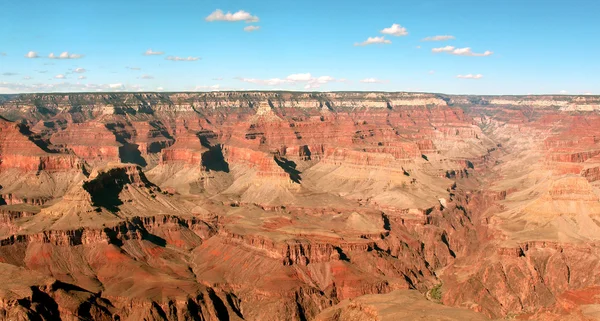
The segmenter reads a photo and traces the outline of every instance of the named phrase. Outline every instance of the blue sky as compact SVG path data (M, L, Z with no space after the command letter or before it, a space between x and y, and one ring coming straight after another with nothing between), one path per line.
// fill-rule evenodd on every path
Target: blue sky
M600 43L597 38L600 33L600 0L515 0L311 1L247 1L130 0L78 1L66 0L44 1L25 0L15 1L2 0L2 18L0 22L0 93L66 91L139 91L280 90L311 90L326 91L349 90L414 91L483 94L540 94L545 93L600 94ZM422 41L433 36L452 36L442 41ZM244 29L250 26L260 28L252 32ZM149 49L158 54L144 55ZM370 39L376 43L360 45ZM56 59L62 54L69 59Z

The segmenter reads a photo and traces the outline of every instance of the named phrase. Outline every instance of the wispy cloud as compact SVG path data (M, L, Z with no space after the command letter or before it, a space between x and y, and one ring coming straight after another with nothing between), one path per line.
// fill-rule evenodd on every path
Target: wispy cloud
M130 67L128 66L124 68L131 70L137 70L135 71L140 70L142 69L138 67Z
M251 26L247 26L243 29L245 30L243 31L250 32L256 31L260 29L260 26L256 26L252 25Z
M386 80L382 80L374 78L366 78L359 81L362 83L383 83L387 82Z
M365 46L375 44L389 44L393 43L389 40L385 39L385 37L369 37L366 41L359 43L355 43L354 46Z
M156 55L162 55L165 53L161 51L153 51L152 49L148 49L147 51L142 54L147 56Z
M197 86L192 90L196 91L204 91L208 90L215 91L219 90L221 86L219 84L215 84L217 85L207 86L201 85Z
M437 35L435 36L430 36L422 39L421 41L444 41L451 40L455 39L455 37L451 35Z
M81 80L83 79L86 79L87 77L82 75L77 78Z
M303 84L305 89L319 88L322 85L332 82L336 81L335 77L327 76L314 77L309 73L300 73L298 74L292 74L284 78L259 79L251 78L240 78L242 77L235 78L241 81L260 85L271 86L288 85L292 85Z
M259 18L250 14L250 13L243 10L240 10L234 13L229 12L225 13L221 10L217 9L204 19L209 22L218 21L227 21L231 22L244 21L248 23L258 22Z
M483 78L483 75L479 74L468 74L464 75L457 75L456 78L465 79L479 79Z
M78 54L71 54L68 52L62 52L61 54L57 56L53 53L48 54L48 58L53 59L79 59L84 57L84 55Z
M398 24L392 24L392 26L388 28L384 28L384 29L380 31L381 33L394 36L404 36L408 35L407 29Z
M5 72L1 74L4 76L13 76L18 75L18 73L10 72Z
M26 80L30 80L33 78L30 76L24 76L23 79Z
M86 69L82 68L77 68L73 71L76 73L85 73L86 71Z
M200 59L199 57L190 57L192 56L187 57L169 56L165 58L166 60L175 61L196 61Z
M139 78L142 79L154 79L154 77L150 75L145 75L147 74L143 75Z
M130 91L138 90L142 87L138 85L130 85L126 86L122 84L93 84L71 83L64 81L59 82L26 84L20 83L0 82L0 93L24 93L47 92L88 92L92 91L101 92L111 92L127 90Z
M66 75L60 74L57 75L53 78L59 79L63 79L67 78L64 76Z
M39 58L39 56L36 52L32 51L30 51L24 56L27 58L33 59L34 58Z
M0 52L0 56L6 56L8 55L4 52Z
M493 54L493 52L491 51L486 51L483 53L474 53L470 47L462 48L457 48L453 46L444 46L446 47L433 48L432 51L434 53L446 53L454 55L465 56L489 56Z

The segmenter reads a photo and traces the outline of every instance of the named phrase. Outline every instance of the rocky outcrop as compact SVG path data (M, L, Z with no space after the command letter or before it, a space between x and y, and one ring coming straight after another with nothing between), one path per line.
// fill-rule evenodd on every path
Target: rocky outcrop
M15 95L0 98L0 121L0 263L0 268L21 277L0 282L0 318L163 320L311 320L427 318L481 319L518 316L523 319L586 319L586 305L600 304L595 297L600 281L588 271L597 268L599 235L600 119L596 114L599 97L551 96L468 96L414 93L385 93L215 92L211 93L130 93Z

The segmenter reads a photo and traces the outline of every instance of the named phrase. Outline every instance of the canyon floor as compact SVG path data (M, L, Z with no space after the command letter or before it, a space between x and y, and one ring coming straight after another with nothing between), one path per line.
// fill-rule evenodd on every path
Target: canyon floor
M463 96L415 93L349 92L327 93L272 92L215 92L211 93L125 93L0 95L0 320L291 320L348 321L422 320L600 320L600 96Z

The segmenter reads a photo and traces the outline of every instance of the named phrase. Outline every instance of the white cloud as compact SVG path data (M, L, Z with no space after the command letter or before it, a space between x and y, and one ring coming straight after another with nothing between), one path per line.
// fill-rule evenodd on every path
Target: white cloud
M166 60L177 61L196 61L200 59L199 57L190 57L192 56L187 57L169 56L165 58Z
M76 73L85 73L86 71L86 69L82 68L77 68L73 71Z
M430 74L434 74L436 72L434 70L430 70L428 73Z
M220 81L224 79L221 77L217 77L219 78L214 78L211 80Z
M565 90L562 90L558 93L562 94L566 94L569 92Z
M304 84L305 89L318 88L322 85L332 82L336 81L335 77L327 76L314 77L309 73L301 73L297 74L292 74L284 78L259 79L251 78L235 78L241 81L255 84L268 86L291 85Z
M421 46L419 45L415 47L417 48L415 49L421 49Z
M451 53L456 48L453 46L444 46L446 47L434 48L433 47L432 52L435 53L446 52Z
M453 46L444 46L446 47L433 48L432 51L434 53L441 53L443 52L455 55L466 56L489 56L493 54L493 52L491 51L486 51L483 53L473 53L470 47L462 48L456 48Z
M385 37L369 37L366 41L359 43L355 43L354 46L364 46L374 44L389 44L393 43L389 40L385 39Z
M305 85L305 89L318 88L320 88L321 85L326 84L330 82L334 82L335 80L336 79L330 76L319 76L321 77L313 78L309 79L307 84ZM341 81L343 80L338 80Z
M83 57L83 55L79 54L70 54L67 52L62 52L61 54L57 56L52 53L51 52L48 56L48 58L53 59L79 59Z
M208 90L215 91L220 89L220 85L216 84L217 85L207 86L197 86L193 89L196 91L203 91Z
M430 36L422 39L421 41L444 41L451 40L455 39L455 37L451 35L437 35L435 36Z
M248 23L257 22L260 20L257 16L253 16L249 13L245 11L241 10L234 13L229 12L225 13L222 10L218 9L205 18L205 20L210 22L217 21L227 21L231 22L244 21Z
M243 31L250 32L256 31L260 29L260 26L256 26L252 25L251 26L247 26L243 29L245 30Z
M62 82L44 83L36 83L32 84L0 82L0 93L29 93L52 92L88 92L92 91L103 92L111 92L124 90L132 91L140 88L136 85L128 86L117 84L110 85L108 84L93 84L71 83L63 81Z
M141 70L141 68L139 67L130 67L128 66L124 68L126 68L132 70Z
M66 78L63 74L59 74L57 75L53 78L60 79L64 79Z
M164 89L163 87L157 87L156 90L161 91L165 90Z
M154 79L154 77L150 75L145 75L147 74L143 75L139 78L144 79Z
M374 78L366 78L359 81L362 83L382 83L386 82L386 81Z
M18 73L10 72L5 72L1 74L4 76L13 76L18 75Z
M468 74L464 75L457 75L456 78L465 79L479 79L483 78L483 75L479 74Z
M33 78L30 76L24 76L23 79L26 80L30 80Z
M393 24L392 26L388 28L384 28L384 29L380 31L381 33L394 36L404 36L408 35L406 28L398 24Z
M82 75L77 78L79 79L87 79L85 78L87 77Z
M31 58L29 59L35 58L39 58L39 56L36 52L32 51L30 51L24 56L27 58Z
M285 78L288 80L294 82L299 82L308 81L312 78L310 73L306 73L302 74L292 74Z
M152 55L161 55L165 53L161 51L153 51L152 49L148 49L143 55L149 56Z

